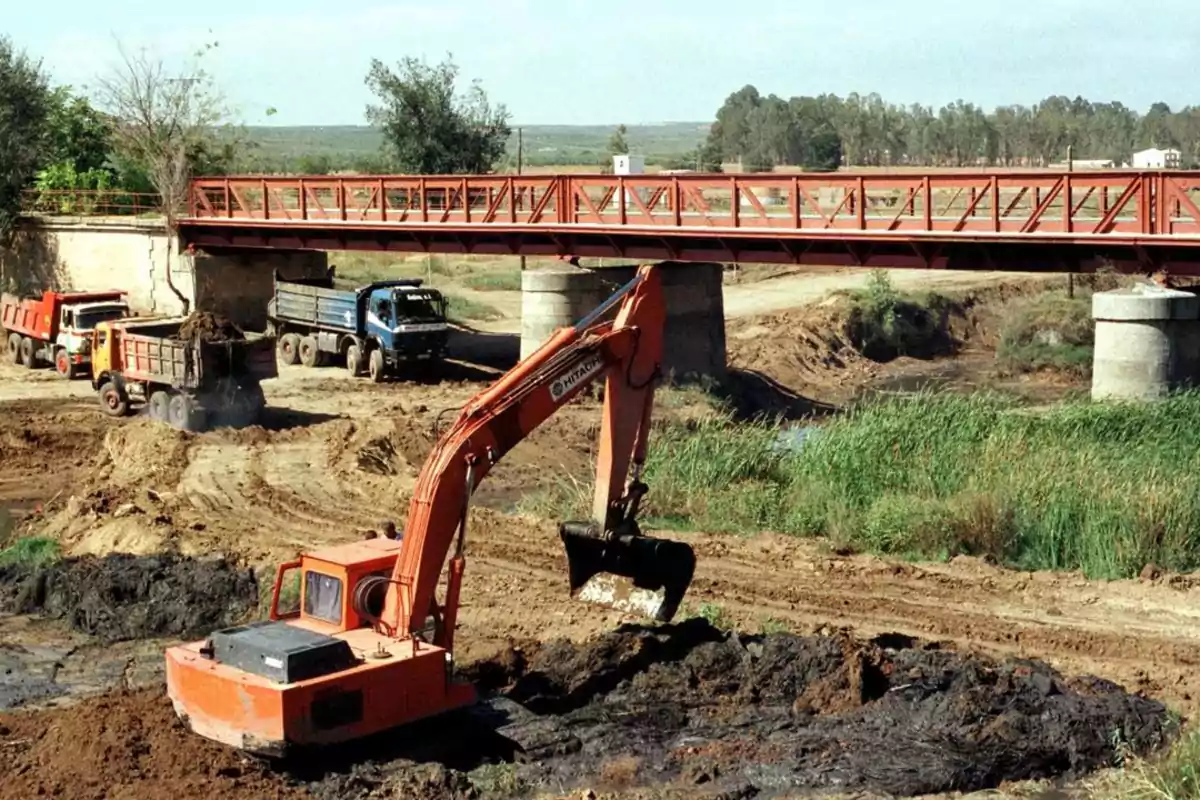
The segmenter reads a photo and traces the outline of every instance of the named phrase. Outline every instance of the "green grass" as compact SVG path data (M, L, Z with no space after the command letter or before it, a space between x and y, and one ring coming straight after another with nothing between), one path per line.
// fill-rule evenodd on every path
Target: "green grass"
M1130 766L1109 791L1101 792L1102 796L1132 800L1200 800L1200 731L1192 730L1183 736L1164 757L1154 761L1137 762Z
M520 270L506 270L498 268L494 271L486 271L468 275L463 282L466 287L478 291L520 291L522 280Z
M996 361L1003 371L1011 373L1033 372L1048 369L1084 376L1090 375L1093 356L1094 326L1091 316L1091 292L1079 291L1073 299L1060 290L1038 295L1031 301L1018 304L1004 320Z
M1192 534L1200 525L1200 393L1181 394L1151 405L1093 404L1079 399L1036 413L996 395L924 394L876 399L830 421L798 453L771 449L779 431L771 424L739 424L719 419L655 431L644 475L651 489L643 504L648 527L735 533L770 530L808 537L825 537L852 549L909 558L942 559L959 554L990 556L1002 563L1025 569L1078 570L1097 578L1132 577L1151 561L1168 570L1189 571L1200 567L1200 543ZM589 486L566 485L526 510L558 516L587 508Z
M10 546L0 551L0 566L20 566L32 568L49 564L59 560L61 556L61 549L58 543L51 539L39 537L26 537L18 539Z
M461 296L447 293L448 309L448 315L449 319L456 322L479 321L491 321L503 318L503 314L493 306Z

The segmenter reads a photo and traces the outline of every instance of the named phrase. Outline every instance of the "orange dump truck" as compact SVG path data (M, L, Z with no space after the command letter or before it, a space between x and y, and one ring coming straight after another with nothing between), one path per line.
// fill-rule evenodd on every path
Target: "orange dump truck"
M115 291L67 293L47 290L39 297L21 297L10 294L0 295L0 328L10 362L22 364L31 370L42 363L52 364L61 377L68 378L86 372L90 359L92 332L98 323L128 317L130 312L125 292Z
M124 417L136 408L144 408L150 417L184 430L199 431L217 427L242 427L258 423L265 401L260 382L278 376L274 338L253 334L234 339L208 339L187 332L182 316L123 320L101 323L93 332L92 382L105 414Z

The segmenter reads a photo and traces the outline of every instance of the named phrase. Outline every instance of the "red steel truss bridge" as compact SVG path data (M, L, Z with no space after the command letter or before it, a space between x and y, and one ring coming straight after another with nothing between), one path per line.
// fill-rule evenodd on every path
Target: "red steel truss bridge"
M267 248L599 257L641 260L749 262L875 267L903 267L1071 272L1104 269L1200 274L1200 171L927 171L773 174L393 176L317 177L234 177L195 180L191 186L189 215L178 223L183 243L204 249Z

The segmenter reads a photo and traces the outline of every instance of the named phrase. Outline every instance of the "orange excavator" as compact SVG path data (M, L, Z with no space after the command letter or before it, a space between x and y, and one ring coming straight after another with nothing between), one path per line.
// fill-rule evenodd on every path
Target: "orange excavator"
M692 578L696 558L688 544L643 536L635 517L648 487L639 479L647 448L655 384L661 370L665 308L657 267L648 264L628 283L575 326L559 330L546 343L468 403L431 452L417 481L402 539L368 539L308 552L277 569L268 621L213 632L207 639L166 650L166 683L177 714L197 734L259 755L280 756L295 748L349 741L471 704L477 699L473 686L455 677L453 651L471 495L494 465L533 430L599 378L605 379L594 501L590 520L561 523L559 533L566 550L570 596L669 621L674 616ZM280 608L290 576L300 576L297 609ZM444 598L439 604L436 591L445 573Z

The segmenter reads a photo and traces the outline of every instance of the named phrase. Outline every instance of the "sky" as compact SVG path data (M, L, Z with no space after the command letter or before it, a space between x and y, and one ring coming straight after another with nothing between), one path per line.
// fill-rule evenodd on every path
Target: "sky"
M1050 94L1082 95L1092 100L1118 100L1142 112L1158 99L1176 107L1200 102L1200 0L758 0L752 4L722 0L454 0L447 2L400 0L176 0L43 0L6 15L0 31L41 62L55 81L84 89L118 60L117 41L128 49L144 48L187 75L190 55L207 41L219 43L203 60L245 125L361 125L372 97L364 82L372 57L391 64L408 55L436 62L451 53L464 82L478 78L492 101L506 105L515 125L644 123L711 120L726 96L747 83L782 96L875 91L891 102L939 105L960 98L991 108L1004 103L1031 104Z

